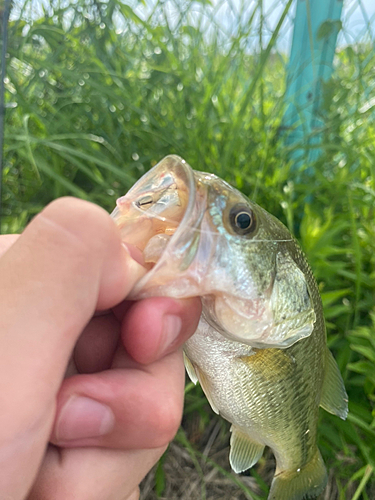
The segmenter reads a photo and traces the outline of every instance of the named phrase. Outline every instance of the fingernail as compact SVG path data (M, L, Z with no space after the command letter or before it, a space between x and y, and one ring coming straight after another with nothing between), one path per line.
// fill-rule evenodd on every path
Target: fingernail
M164 351L171 346L176 339L180 333L182 325L182 321L180 317L173 315L165 315L163 321L163 333L162 350Z
M115 422L115 418L113 412L109 407L89 398L80 396L73 396L67 402L61 411L57 425L56 438L59 442L98 437L108 434L113 429Z

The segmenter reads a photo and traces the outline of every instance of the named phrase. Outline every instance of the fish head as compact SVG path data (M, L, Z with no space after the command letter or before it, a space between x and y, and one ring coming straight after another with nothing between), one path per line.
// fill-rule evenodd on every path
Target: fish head
M267 347L286 347L311 334L315 320L315 314L305 274L296 263L295 254L299 251L296 243L284 225L223 180L213 174L195 171L180 157L172 155L167 157L142 177L125 196L119 199L112 215L120 229L123 241L136 246L143 254L144 260L149 269L145 276L135 285L130 298L138 299L153 296L167 296L177 298L201 296L205 320L226 338L260 348Z

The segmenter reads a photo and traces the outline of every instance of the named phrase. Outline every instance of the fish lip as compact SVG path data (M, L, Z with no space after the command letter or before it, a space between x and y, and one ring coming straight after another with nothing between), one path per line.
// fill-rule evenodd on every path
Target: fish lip
M177 165L181 167L186 176L187 181L186 186L189 194L186 208L182 218L178 225L177 229L171 237L166 246L160 259L155 263L154 267L143 276L135 285L129 296L130 299L139 298L142 292L142 290L153 278L162 266L168 252L168 249L171 248L180 237L189 223L192 216L196 199L197 190L196 187L196 180L193 169L184 159L177 155L169 155L165 157L156 165L151 169L145 175L151 174L168 162L173 161L172 167ZM137 190L142 181L144 181L144 176L142 176L124 197L130 195ZM117 213L115 208L113 214Z

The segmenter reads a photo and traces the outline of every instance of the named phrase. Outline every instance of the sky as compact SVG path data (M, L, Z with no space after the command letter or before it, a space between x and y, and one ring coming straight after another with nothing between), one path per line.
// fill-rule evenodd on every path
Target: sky
M365 33L371 33L374 41L375 33L375 0L344 0L344 4L342 16L343 29L338 38L338 46L346 45L357 41L361 39ZM287 0L263 0L263 11L266 22L264 39L266 44L276 25ZM290 14L286 20L280 33L278 45L279 49L288 53L291 42L293 27L293 19L295 10L296 0ZM216 15L218 22L225 28L231 30L231 19L229 3L222 0L211 0L213 7L222 4ZM28 1L32 2L34 18L40 16L42 12L42 5L47 6L50 4L49 0L14 0L15 8L13 12L13 18L17 17L18 7ZM236 8L239 9L242 3L249 6L247 10L249 14L259 0L231 0L231 4ZM141 17L146 15L156 0L145 0L146 7L139 7L135 9ZM141 3L137 0L123 0L133 7ZM173 5L176 1L164 4L170 9L170 15L173 19ZM197 3L197 13L199 10L199 4ZM310 2L317 2L318 0L310 0ZM181 0L182 4L187 0ZM319 0L325 2L330 0ZM68 4L70 0L65 0Z
M375 0L344 0L341 19L343 24L343 29L338 38L338 45L346 45L359 40L364 34L369 32L369 25L374 40L375 36ZM264 16L267 22L270 37L288 0L263 0L264 10ZM293 23L296 5L296 0L295 1L280 33L279 48L287 50L290 47L293 30ZM231 0L235 5L239 5L243 2L250 4L255 4L258 0ZM311 8L313 3L326 2L331 0L310 0ZM210 0L214 3L220 2L222 0ZM226 14L223 10L222 18L225 19Z

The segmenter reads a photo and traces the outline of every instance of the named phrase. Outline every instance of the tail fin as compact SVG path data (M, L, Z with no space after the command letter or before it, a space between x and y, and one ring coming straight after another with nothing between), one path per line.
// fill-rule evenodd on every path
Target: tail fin
M324 463L320 453L316 448L316 453L310 462L300 469L294 470L288 470L282 471L274 477L269 494L268 500L293 500L314 499L323 491L327 483L327 475Z

